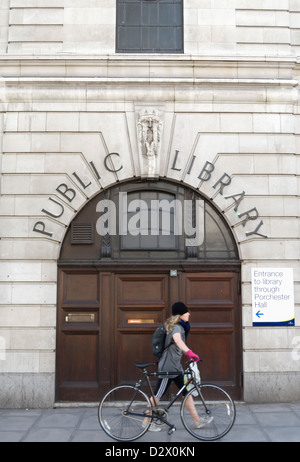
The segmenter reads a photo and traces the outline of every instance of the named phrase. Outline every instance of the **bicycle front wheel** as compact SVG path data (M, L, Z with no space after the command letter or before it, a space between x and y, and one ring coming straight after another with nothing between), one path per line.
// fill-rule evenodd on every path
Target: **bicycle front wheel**
M181 407L181 419L186 430L196 438L200 440L209 441L213 441L221 438L227 434L234 424L236 413L235 406L233 401L227 392L220 387L212 384L203 384L190 390L183 400ZM194 406L194 410L193 405L191 398L193 398ZM195 417L197 420L195 424Z
M151 415L150 418L145 417L150 415L151 411L147 410L151 405L148 396L141 390L129 385L122 385L111 389L103 398L99 405L98 412L99 423L106 434L118 441L132 441L142 436L149 428L151 421Z

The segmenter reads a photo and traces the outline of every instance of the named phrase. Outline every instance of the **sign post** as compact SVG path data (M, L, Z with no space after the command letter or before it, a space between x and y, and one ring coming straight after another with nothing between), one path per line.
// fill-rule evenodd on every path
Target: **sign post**
M252 326L295 326L294 298L293 268L252 268Z

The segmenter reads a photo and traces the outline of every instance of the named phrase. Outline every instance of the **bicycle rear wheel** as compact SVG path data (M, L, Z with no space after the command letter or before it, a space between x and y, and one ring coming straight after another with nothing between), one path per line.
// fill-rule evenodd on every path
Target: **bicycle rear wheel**
M151 405L148 396L141 390L129 385L122 385L114 388L107 392L100 403L98 409L98 414L99 422L104 432L112 438L118 441L132 441L142 436L149 428L151 421L151 414L149 419L145 419L147 413L152 411L147 410Z
M233 401L227 392L220 387L212 384L201 384L198 388L198 395L193 397L196 411L203 424L203 419L208 419L209 422L197 429L194 421L185 405L187 400L193 393L196 394L196 387L189 391L182 402L181 409L181 418L184 426L189 433L199 440L212 441L219 439L227 434L234 424L236 413L235 406Z

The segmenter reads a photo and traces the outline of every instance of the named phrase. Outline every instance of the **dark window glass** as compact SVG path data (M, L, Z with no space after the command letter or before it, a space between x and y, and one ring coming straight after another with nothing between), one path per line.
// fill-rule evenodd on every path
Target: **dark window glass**
M183 0L117 0L117 24L116 51L122 53L183 53Z
M151 191L128 193L128 203L134 204L134 211L128 213L125 210L125 218L129 232L125 236L121 236L121 249L153 249L157 250L166 249L176 249L178 244L178 240L174 230L175 226L175 202L176 196L161 192ZM132 229L132 233L130 233L130 225ZM136 229L138 232L134 236Z
M237 261L238 257L237 248L230 229L223 219L222 215L217 212L208 201L188 188L158 181L155 188L151 188L152 183L139 183L138 190L126 185L112 188L111 200L118 204L119 192L127 191L127 202L128 208L123 217L118 215L126 224L126 234L112 237L112 254L114 259L137 259L190 258L202 260ZM192 205L192 209L186 209L188 203ZM180 209L174 208L176 201ZM155 208L155 204L159 205L160 211ZM191 232L197 228L197 235ZM196 219L198 215L198 225Z

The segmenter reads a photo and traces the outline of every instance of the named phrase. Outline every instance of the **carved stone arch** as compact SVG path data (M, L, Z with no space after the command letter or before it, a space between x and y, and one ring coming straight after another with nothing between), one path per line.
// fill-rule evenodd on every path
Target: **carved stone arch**
M206 199L196 191L185 185L165 180L150 181L138 179L138 180L117 184L101 192L88 202L73 220L65 236L59 259L60 262L93 260L94 261L110 259L115 260L119 258L123 260L127 258L136 260L148 258L161 260L161 252L164 251L164 257L171 259L200 259L202 263L226 265L239 263L238 249L232 232L223 216L211 202ZM147 196L149 207L149 226L148 235L153 234L153 228L151 231L150 202L163 200L176 201L181 205L181 234L176 241L177 245L168 250L166 248L155 251L152 244L151 253L145 253L147 249L132 245L131 249L121 250L120 245L120 214L121 202L120 197L126 195L126 201L123 201L127 207L133 201L144 201ZM97 223L103 213L106 201L115 205L115 217L111 217L116 229L113 233L108 232L104 234L97 231ZM201 227L199 231L202 241L197 245L196 233L190 234L191 230L197 229L197 218ZM126 229L129 235L131 230ZM192 235L195 239L189 239Z

